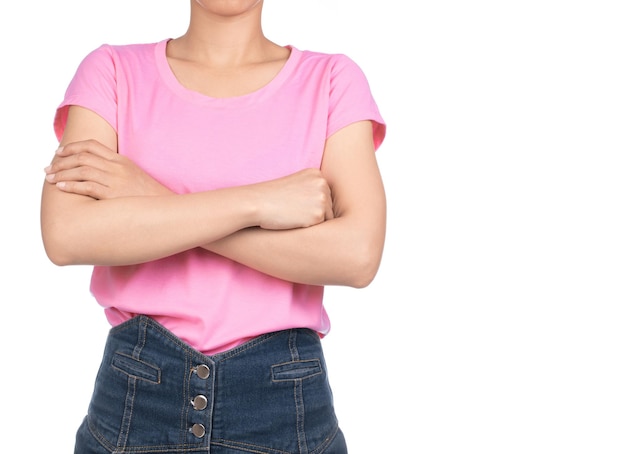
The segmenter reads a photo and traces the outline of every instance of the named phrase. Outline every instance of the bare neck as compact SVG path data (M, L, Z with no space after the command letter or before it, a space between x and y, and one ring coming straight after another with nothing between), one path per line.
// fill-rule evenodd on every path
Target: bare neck
M191 2L191 13L189 26L185 34L171 42L168 47L169 55L178 59L196 62L207 66L218 67L234 67L276 58L277 53L284 52L283 48L267 39L263 33L261 21L261 7L254 8L241 14L229 16L214 14L205 10L194 2Z

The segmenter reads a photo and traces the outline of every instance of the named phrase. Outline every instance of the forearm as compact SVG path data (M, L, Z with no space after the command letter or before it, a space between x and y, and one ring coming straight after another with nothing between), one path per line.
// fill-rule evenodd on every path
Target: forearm
M245 201L250 200L249 189L244 187L196 194L143 197L123 197L105 200L95 200L87 197L63 193L53 186L46 183L43 193L42 214L42 233L46 251L53 262L60 265L79 264L108 265L127 265L162 258L213 241L254 224L254 207Z
M363 287L369 284L377 273L383 250L386 225L386 201L384 189L373 150L371 125L368 121L350 125L332 136L327 142L322 169L333 190L333 202L334 218L308 228L283 231L270 231L258 229L245 229L203 247L207 249L270 275L289 281L314 285L342 285L354 287Z
M315 285L339 285L359 288L367 286L372 280L377 272L380 263L383 247L385 231L384 216L380 216L376 222L360 226L347 218L336 218L308 228L282 231L272 231L255 228L241 230L213 243L204 246L204 248L270 275L293 282Z
M99 175L88 181L63 180L75 168L54 172L61 164L53 164L43 191L41 220L44 244L48 255L53 262L59 264L127 265L158 259L209 243L251 226L280 230L312 226L332 217L329 188L317 169L306 169L281 178L249 185L176 196L167 190L150 190L150 195L133 195L145 193L131 184L120 187L109 197L109 188L101 183L107 179ZM106 198L87 196L92 186L99 188L94 191Z

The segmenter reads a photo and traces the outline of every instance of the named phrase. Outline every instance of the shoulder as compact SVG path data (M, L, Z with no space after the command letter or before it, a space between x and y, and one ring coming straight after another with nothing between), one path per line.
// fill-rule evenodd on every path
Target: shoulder
M351 123L363 120L371 120L375 122L374 131L374 144L377 149L385 134L385 125L372 94L367 77L359 65L348 55L341 53L325 53L305 50L300 52L301 68L307 68L302 74L307 80L316 79L315 72L322 68L323 75L317 79L322 80L328 97L328 136Z
M153 55L155 51L159 46L164 47L167 40L157 42L145 43L124 44L120 45L103 44L101 47L121 57L134 57L148 55Z
M305 71L321 71L326 74L331 83L335 81L350 83L352 81L358 80L362 81L366 79L363 71L356 61L346 54L340 53L327 53L307 50L300 51L300 66Z
M154 58L155 50L159 46L164 45L164 42L157 42L155 43L121 44L114 45L105 43L100 45L87 54L83 60L83 63L96 63L101 64L110 63L117 64L127 62L141 61Z
M340 69L346 67L358 68L357 63L347 55L342 53L327 53L308 50L300 50L302 63L327 66L332 69Z
M105 83L110 86L119 87L121 83L127 85L136 80L145 80L156 73L157 63L156 53L159 47L165 47L165 41L154 43L126 44L120 45L102 44L95 48L85 56L79 65L75 78L84 79L86 83L92 84L97 83Z

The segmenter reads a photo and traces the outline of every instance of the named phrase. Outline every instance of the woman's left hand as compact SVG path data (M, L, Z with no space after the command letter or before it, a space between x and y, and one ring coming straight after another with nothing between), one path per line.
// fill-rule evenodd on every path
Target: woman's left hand
M55 156L50 166L45 169L47 182L54 184L62 191L88 196L98 200L132 196L144 196L173 194L170 190L154 179L127 157L121 155L95 140L87 140L67 144L56 151Z

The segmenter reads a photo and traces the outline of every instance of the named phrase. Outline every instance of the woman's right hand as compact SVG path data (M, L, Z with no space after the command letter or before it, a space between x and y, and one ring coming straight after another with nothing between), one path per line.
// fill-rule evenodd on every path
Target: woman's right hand
M173 193L149 175L132 161L106 146L96 140L84 140L67 144L56 151L53 161L45 170L47 182L54 184L62 191L91 197L98 200L132 196L167 195Z
M279 230L307 227L321 223L334 217L332 206L332 199L331 190L326 180L319 169L309 168L284 177L250 186L259 197L258 205L259 226L264 229Z

